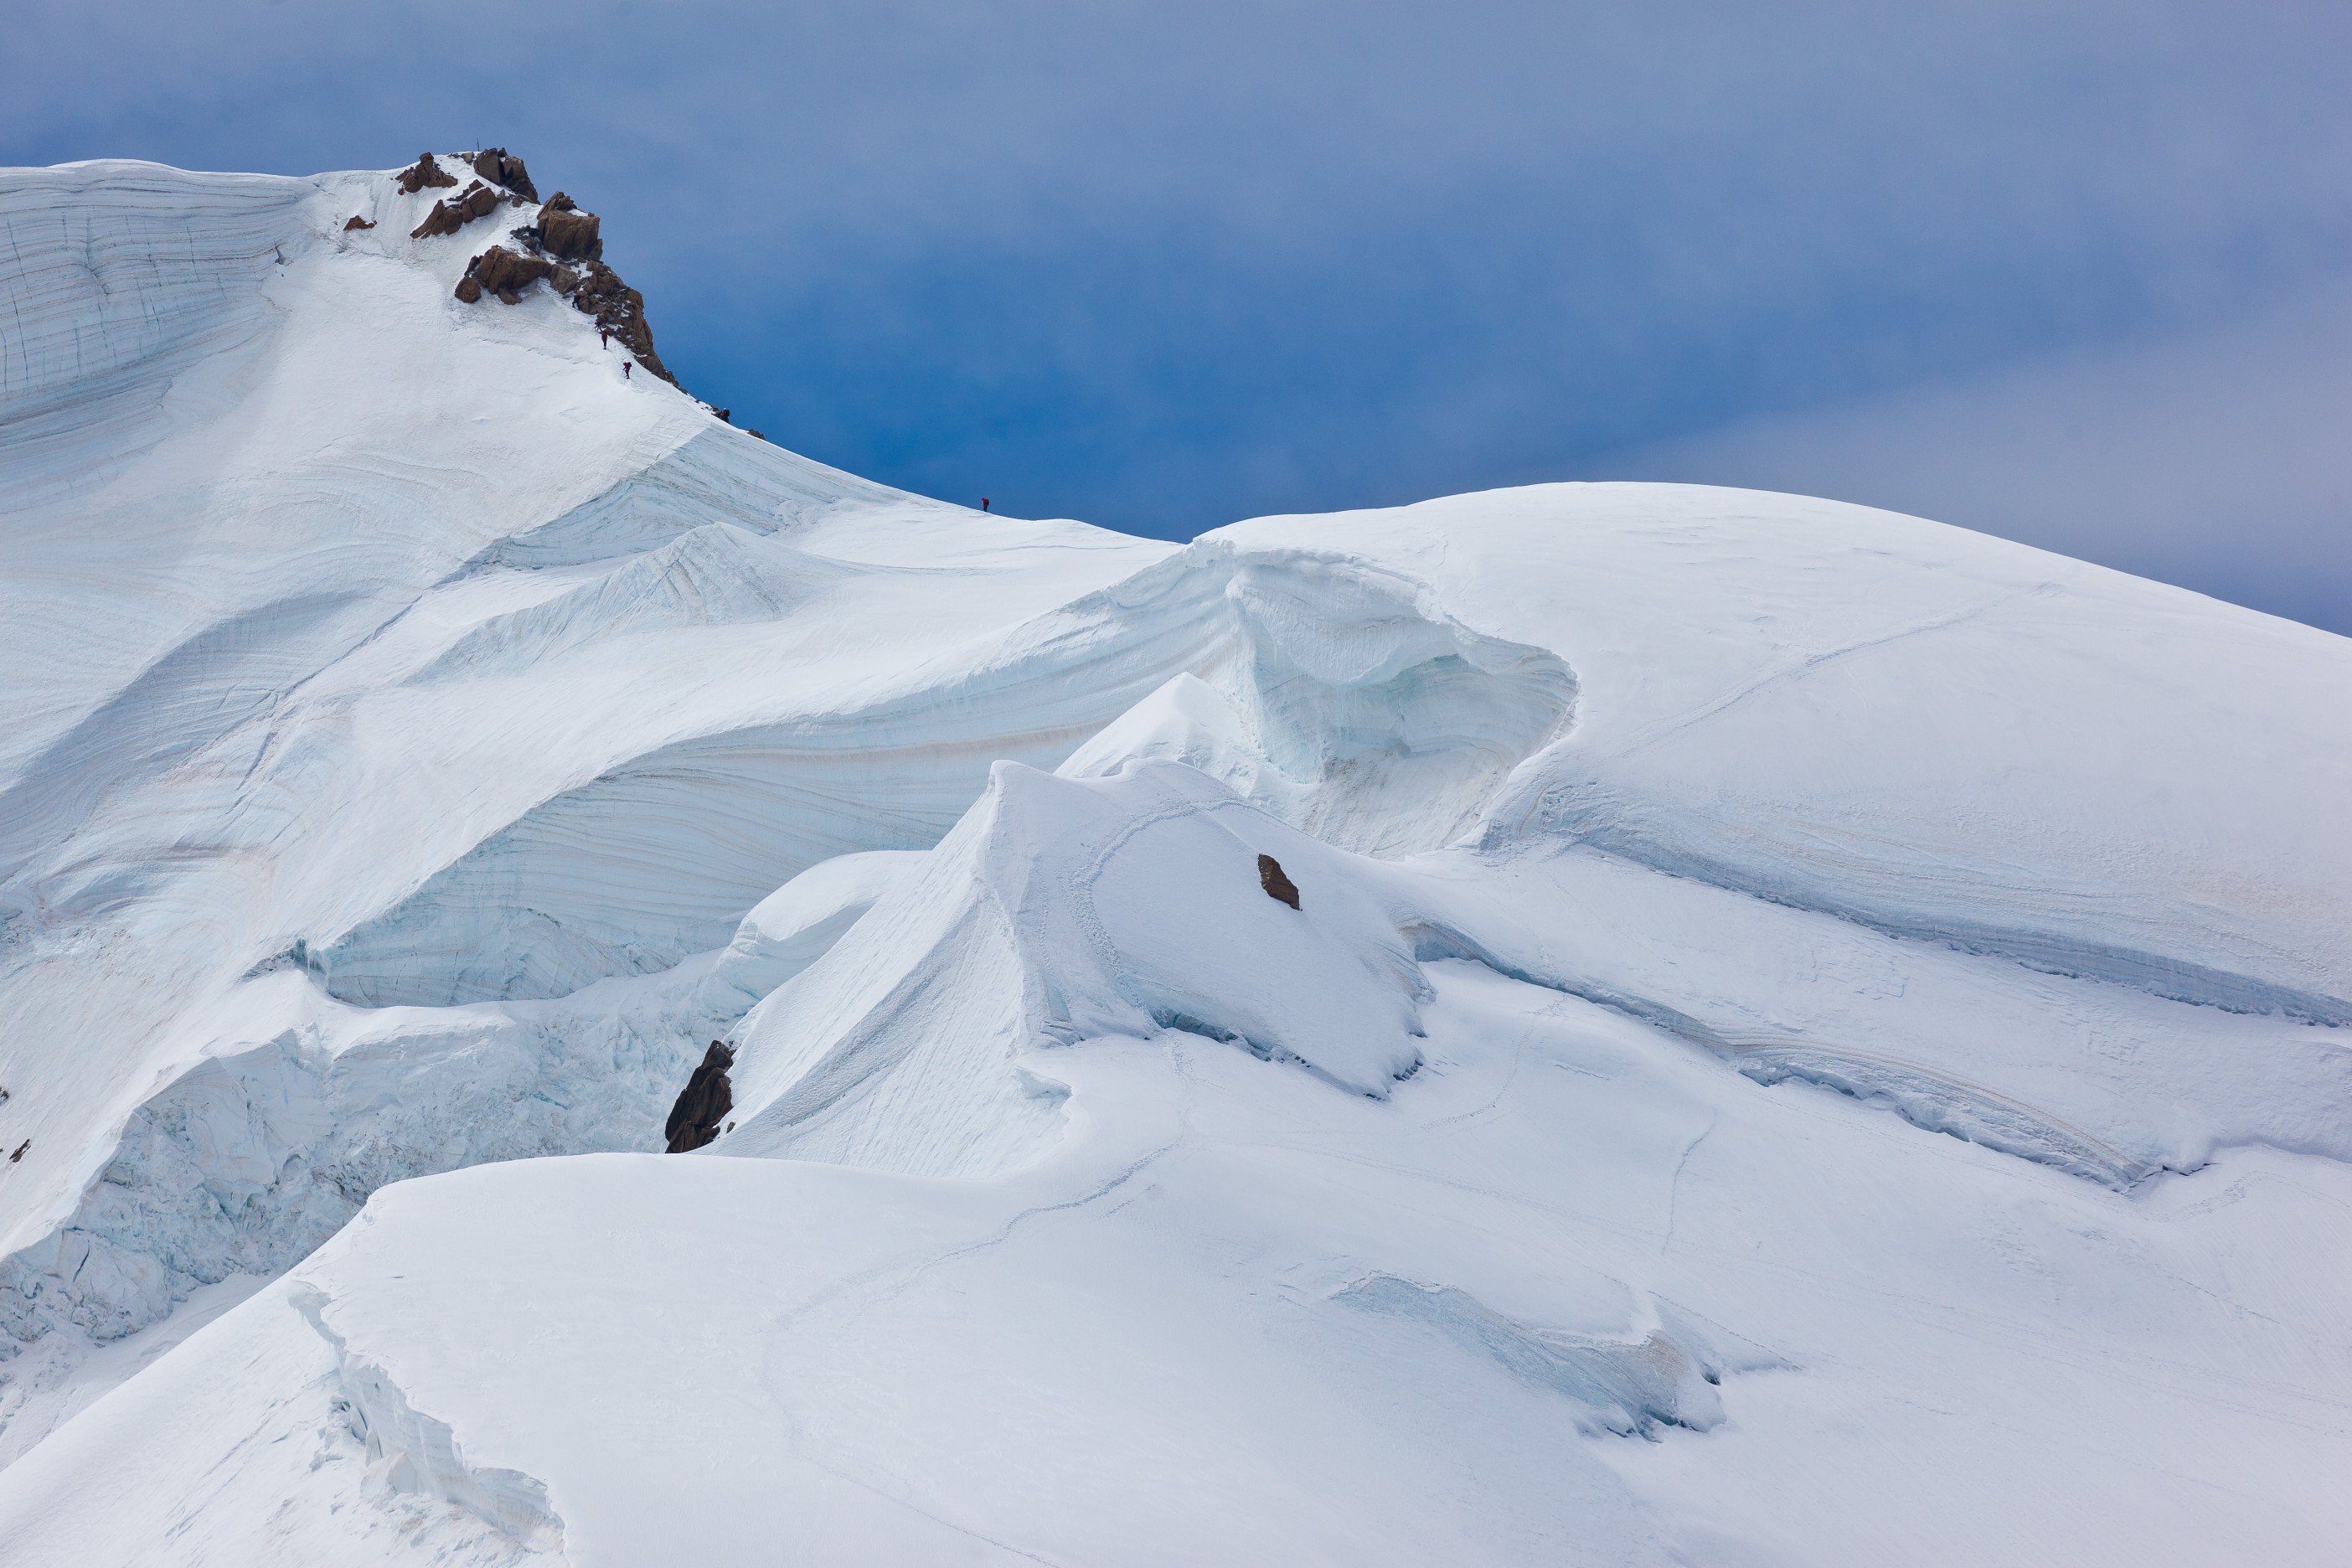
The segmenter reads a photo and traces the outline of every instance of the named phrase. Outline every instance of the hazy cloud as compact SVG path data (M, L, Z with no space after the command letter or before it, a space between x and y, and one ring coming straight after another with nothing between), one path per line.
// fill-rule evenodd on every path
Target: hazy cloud
M421 148L501 142L605 216L616 260L648 294L666 357L694 387L824 459L939 493L1175 535L1264 510L1349 505L1592 471L1612 454L1809 408L1846 407L2071 354L2119 354L2327 288L2352 261L2352 12L2340 5L2040 3L1590 5L1029 3L827 5L235 3L197 7L18 0L0 74L0 159L42 163L108 153L280 172L398 163Z
M2070 354L1960 383L1916 388L1845 406L1762 418L1599 460L1595 476L1722 483L1829 495L1936 518L2184 585L2352 636L2352 286L2339 286L2215 328L2105 352Z

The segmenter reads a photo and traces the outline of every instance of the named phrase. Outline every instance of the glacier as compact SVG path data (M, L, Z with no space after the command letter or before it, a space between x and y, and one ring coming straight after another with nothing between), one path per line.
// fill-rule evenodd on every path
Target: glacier
M464 300L468 258L537 209L520 188L458 233L413 237L436 196L383 171L280 179L108 162L0 172L10 316L0 357L0 1563L2336 1563L2352 1513L2352 641L1936 522L1808 498L1675 485L1548 484L1375 510L1242 521L1181 545L959 508L843 474L727 424L543 286ZM664 1117L711 1042L734 1051L726 1121L706 1149L662 1155Z

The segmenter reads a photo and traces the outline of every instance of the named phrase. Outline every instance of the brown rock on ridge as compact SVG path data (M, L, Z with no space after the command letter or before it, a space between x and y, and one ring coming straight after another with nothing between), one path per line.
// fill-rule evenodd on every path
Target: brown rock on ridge
M462 225L453 207L445 200L436 203L420 224L410 235L413 239L456 233Z
M473 170L485 180L502 185L535 203L538 199L538 194L529 175L522 159L508 155L502 147L478 152L472 162Z
M597 215L578 210L560 191L541 210L537 231L540 242L548 254L564 261L593 261L602 258L601 220Z
M731 1088L729 1073L736 1053L715 1039L676 1101L665 1125L667 1152L683 1152L707 1145L716 1138L732 1107Z
M414 238L457 233L463 225L487 215L497 207L499 198L495 191L478 181L457 198L445 198L437 203L410 237Z
M344 226L344 232L370 229L377 226L374 222L354 215L349 219Z
M601 219L559 191L547 199L535 224L510 231L520 250L494 246L474 258L457 288L457 297L467 303L478 302L488 293L513 304L534 284L542 279L620 342L640 365L676 386L677 381L656 354L641 293L630 288L602 259ZM481 177L460 196L437 202L411 237L451 234L494 209L501 196L483 181L493 179L537 201L521 161L497 148L476 153L471 164Z
M449 187L457 184L457 179L441 169L433 154L428 152L421 154L415 164L403 171L398 177L399 187L403 194L413 195L426 187Z
M493 247L474 258L467 270L483 288L504 296L520 293L540 280L551 277L553 265L542 258L520 254L502 247Z
M590 263L572 299L576 309L592 316L626 347L640 364L674 385L677 383L655 353L651 331L645 316L642 292L630 288L609 268L600 261Z
M1256 858L1262 887L1268 896L1296 910L1300 908L1300 892L1273 857L1260 853Z

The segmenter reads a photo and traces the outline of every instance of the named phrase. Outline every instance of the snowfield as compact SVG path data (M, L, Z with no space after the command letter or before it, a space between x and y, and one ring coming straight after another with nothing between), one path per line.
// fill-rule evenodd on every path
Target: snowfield
M453 235L409 238L440 194L366 172L295 180L106 163L0 172L0 1564L852 1563L2336 1564L2352 1529L2352 641L1940 524L1817 500L1692 487L1562 484L1219 529L1186 547L976 512L861 481L736 429L625 358L549 287L461 302L467 259L537 211L520 198ZM692 1154L659 1154L669 1109L713 1039L735 1050L723 1129Z

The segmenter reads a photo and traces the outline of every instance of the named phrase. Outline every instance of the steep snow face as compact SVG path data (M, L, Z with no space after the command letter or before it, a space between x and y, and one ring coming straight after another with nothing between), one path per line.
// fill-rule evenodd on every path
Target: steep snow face
M909 878L926 859L921 852L873 851L839 856L813 866L752 908L703 983L703 994L711 1012L740 1014L821 958L885 894Z
M1663 869L1932 941L1949 942L2184 1000L2341 1024L2352 1017L2352 838L2336 827L2352 780L2352 709L2342 702L2346 639L2068 560L1935 524L1826 502L1692 488L1613 485L1446 500L1390 512L1241 523L1216 538L1351 547L1427 581L1454 612L1496 634L1559 651L1598 699L1496 820L1498 834L1567 837Z
M1033 1154L1057 1131L1062 1093L1021 1063L1033 1047L1175 1026L1230 1040L1264 1058L1290 1061L1344 1091L1381 1099L1420 1065L1418 1004L1426 993L1411 949L1380 904L1347 879L1315 875L1340 853L1261 814L1192 768L1150 763L1108 780L1071 783L1004 763L963 822L828 953L752 1010L741 1026L737 1097L740 1127L726 1152L841 1161L925 1174L988 1175ZM1270 853L1307 892L1294 910L1262 888L1257 857Z
M2329 1561L2349 1526L2352 963L2352 643L2015 546L1833 502L1667 486L1549 486L1327 518L1257 519L1180 548L947 508L829 470L722 426L669 384L625 378L587 320L540 291L511 306L452 298L476 235L407 238L433 198L376 174L260 181L112 163L0 174L30 327L1 367L0 1152L0 1562L1685 1562ZM710 1040L733 1044L732 1109L707 1158L656 1157L666 1111Z
M249 385L245 374L274 336L266 287L291 241L299 253L310 237L297 212L317 191L312 182L257 175L191 176L146 165L101 163L10 172L0 188L0 226L9 237L10 331L0 351L0 426L9 432L9 460L0 480L10 510L98 486L164 436L192 398L215 409L236 399ZM0 739L10 749L37 742L38 730ZM40 645L13 642L34 628L11 624L12 649ZM165 410L167 388L180 393L178 408Z
M1210 680L1181 674L1076 753L1060 771L1083 777L1114 769L1130 757L1169 757L1220 778L1270 812L1329 842L1385 856L1438 847L1471 828L1509 770L1574 721L1575 674L1549 649L1480 634L1453 618L1421 583L1343 556L1284 549L1255 551L1197 545L1183 564L1221 592L1225 656L1208 667Z
M625 1030L602 1014L569 1039L615 1042L598 1072L543 1061L546 1033L459 1013L412 1036L529 1041L517 1058L467 1047L425 1051L402 1112L373 1090L335 1089L326 1062L373 1031L336 1008L285 1003L289 971L360 1005L545 1000L722 945L748 909L801 867L844 851L928 845L962 813L1000 754L1051 762L1167 675L1159 666L1074 695L1037 684L980 710L961 737L910 720L953 695L1009 629L1170 552L1080 526L982 519L828 470L724 426L667 384L626 382L588 321L541 294L512 309L450 298L473 236L407 239L434 193L402 195L388 174L267 181L103 163L0 179L20 235L1 484L8 500L0 710L0 1132L19 1159L0 1166L0 1312L16 1331L135 1330L224 1267L280 1268L339 1224L380 1180L519 1153L646 1146L672 1063L741 1008L706 1019L690 984ZM541 1095L588 1098L557 1130L541 1115ZM215 1138L222 1117L274 1130ZM189 1119L191 1096L226 1109Z

